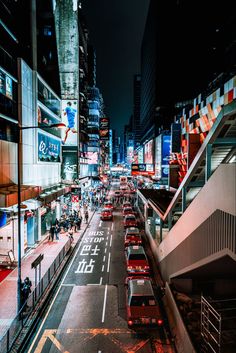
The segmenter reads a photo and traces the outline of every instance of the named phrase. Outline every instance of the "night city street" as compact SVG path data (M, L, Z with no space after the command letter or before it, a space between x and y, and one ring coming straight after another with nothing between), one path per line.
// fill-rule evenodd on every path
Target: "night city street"
M236 15L234 1L199 0L195 2L182 0L0 0L0 353L236 353Z

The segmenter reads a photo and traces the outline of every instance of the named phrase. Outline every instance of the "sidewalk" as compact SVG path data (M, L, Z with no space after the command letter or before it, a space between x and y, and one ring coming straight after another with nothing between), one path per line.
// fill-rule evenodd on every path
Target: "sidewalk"
M50 267L54 260L63 248L66 243L67 243L68 239L67 233L60 232L59 239L60 240L48 241L48 237L42 241L42 242L39 246L28 253L22 260L22 270L21 277L23 281L26 276L28 276L32 282L32 290L34 289L35 283L35 270L31 268L31 264L40 254L44 254L44 258L41 264L41 278L45 274ZM0 284L0 340L10 326L15 317L17 313L17 288L18 270L16 267ZM72 244L73 248L76 245L88 224L86 224L83 220L80 231L74 234L74 240ZM94 212L93 211L89 211L89 222Z

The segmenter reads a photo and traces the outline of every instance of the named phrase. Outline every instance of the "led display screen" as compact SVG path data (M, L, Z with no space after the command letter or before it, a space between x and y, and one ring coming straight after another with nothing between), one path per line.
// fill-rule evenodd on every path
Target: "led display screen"
M38 133L38 160L42 162L60 162L60 148L61 144L60 141L47 135L41 134L43 133Z
M147 164L153 164L153 140L151 140L145 144L144 149L144 162Z
M77 146L78 142L78 119L77 115L78 109L76 100L62 100L62 121L66 126L66 128L62 130L62 144L66 146Z

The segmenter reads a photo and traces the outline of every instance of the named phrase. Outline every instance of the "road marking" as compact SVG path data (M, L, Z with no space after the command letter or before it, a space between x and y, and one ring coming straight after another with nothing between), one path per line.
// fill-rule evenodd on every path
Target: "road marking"
M102 267L102 272L104 272L104 264Z
M93 286L102 285L102 283L103 277L100 277L100 282L98 283L89 283L86 285L90 286Z
M63 284L60 286L67 287L74 287L76 285L74 284Z
M107 252L107 248L106 247L104 252L106 253Z
M100 285L102 285L103 276L102 278L101 276L100 281Z
M108 262L107 271L108 273L109 271L110 265L111 253L109 252Z
M103 262L105 262L106 256L103 257Z
M107 241L105 245L107 248L108 243Z
M112 245L112 235L111 233L110 244L110 248Z
M115 223L112 223L111 230L113 230L114 224Z
M33 340L28 352L29 353L31 352L34 345L37 339L48 316L55 301L58 295L64 281L67 275L70 270L73 263L77 255L80 250L81 244L82 246L82 241L81 241L71 261L71 262L68 267L63 277L60 285L52 301L44 318L36 334L34 339ZM86 230L85 233L83 234L86 234Z
M99 226L100 228L102 224L102 221L100 221Z
M107 298L107 284L105 285L104 300L103 306L102 319L102 323L104 323L105 317L106 302Z

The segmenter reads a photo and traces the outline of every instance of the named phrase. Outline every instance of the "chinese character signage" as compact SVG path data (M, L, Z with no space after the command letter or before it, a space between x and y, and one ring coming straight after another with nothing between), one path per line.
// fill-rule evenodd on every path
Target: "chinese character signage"
M62 144L66 146L77 146L78 144L78 118L77 111L78 113L77 101L75 100L62 100L62 121L66 126L66 127L62 132Z
M108 141L109 139L109 119L104 117L100 119L100 128L99 130L100 140L104 141Z
M42 134L43 133L38 133L38 160L42 162L60 162L60 140L55 139L50 136Z

